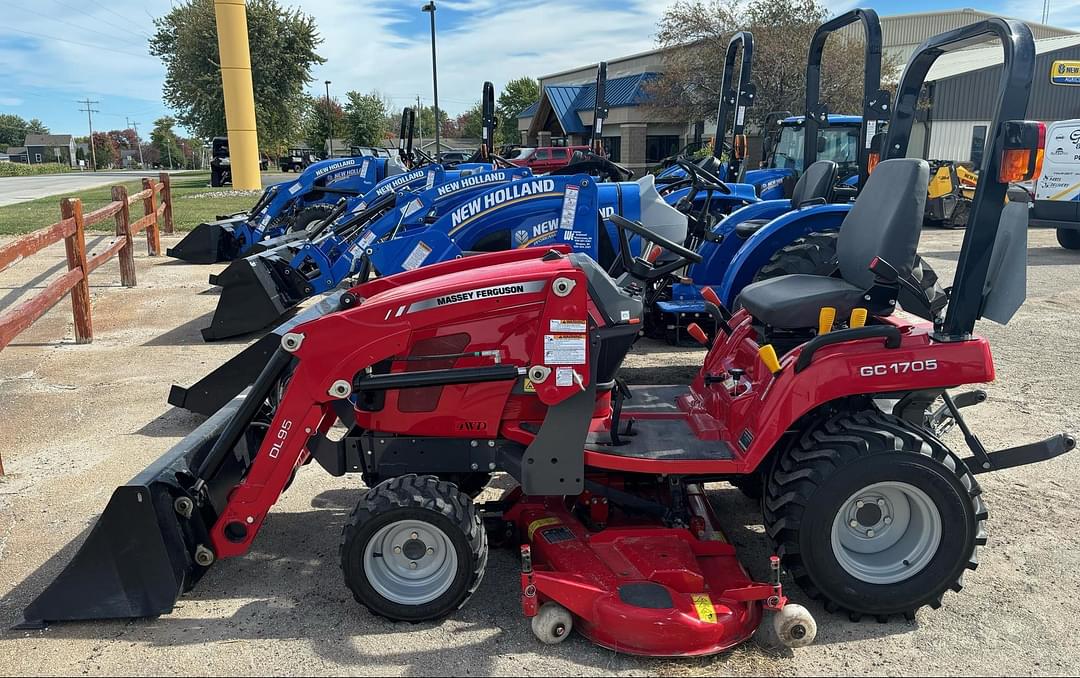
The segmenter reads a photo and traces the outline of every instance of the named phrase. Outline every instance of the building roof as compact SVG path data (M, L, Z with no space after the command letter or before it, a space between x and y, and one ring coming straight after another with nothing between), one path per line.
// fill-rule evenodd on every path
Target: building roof
M1003 50L999 44L990 43L986 46L946 53L937 59L927 75L927 81L936 81L991 67L1000 66L1003 62ZM1080 35L1069 35L1060 37L1046 38L1035 41L1037 55L1073 47L1080 45Z
M67 146L71 143L72 135L47 135L28 135L25 140L24 145L28 147L33 146Z
M584 85L570 86L560 85L544 86L544 92L563 129L566 134L583 134L586 130L577 113L581 111L591 111L595 105L596 87L595 82ZM647 72L609 79L606 84L606 97L608 107L636 106L644 102L648 96L644 89L645 85L659 76L653 72ZM541 103L537 101L520 114L517 118L527 118L535 115Z
M27 147L8 147L6 151L7 155L21 155L27 153Z

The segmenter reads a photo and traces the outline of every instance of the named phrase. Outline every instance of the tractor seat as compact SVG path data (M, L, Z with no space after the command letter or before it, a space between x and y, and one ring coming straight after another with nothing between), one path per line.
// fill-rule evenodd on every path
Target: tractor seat
M837 163L830 161L816 161L799 178L792 192L791 203L793 209L797 209L808 203L831 202L838 175L838 168ZM735 232L738 237L747 239L772 220L766 219L755 219L745 221L736 225Z
M922 225L929 179L929 168L925 161L917 159L894 159L879 163L840 228L837 239L837 261L840 273L838 278L800 274L779 276L748 285L737 299L763 325L778 329L799 329L815 327L821 307L828 306L836 308L838 317L844 317L863 302L863 294L874 285L875 276L868 268L876 256L896 268L902 278L911 275Z

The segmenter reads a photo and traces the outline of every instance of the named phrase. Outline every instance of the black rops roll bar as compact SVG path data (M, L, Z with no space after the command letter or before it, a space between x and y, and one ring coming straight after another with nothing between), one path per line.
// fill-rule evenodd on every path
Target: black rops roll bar
M865 30L865 70L863 88L863 106L859 158L859 189L863 186L869 173L870 143L881 124L889 119L890 95L881 88L882 33L878 14L873 9L855 9L836 17L820 26L814 34L809 50L806 77L804 158L803 171L816 161L818 132L820 127L828 126L828 108L820 101L821 85L821 65L824 48L829 35L853 23L861 22Z
M727 118L734 109L734 118L731 135L731 153L729 157L726 177L727 181L738 181L743 158L736 158L735 147L736 138L744 133L746 118L746 109L753 105L757 90L751 81L754 44L752 32L741 31L734 34L728 43L721 83L721 93L717 116L717 123L713 146L713 157L719 160L723 153L723 141L727 127ZM741 46L741 62L738 81L735 87L731 87L736 58Z
M939 335L943 338L963 339L970 336L982 310L985 286L1008 186L999 179L1001 152L1005 145L1006 122L1025 119L1035 70L1036 50L1030 28L1023 22L998 18L992 18L929 38L915 52L907 64L898 89L897 99L886 140L885 158L901 158L906 156L918 101L928 72L939 56L995 37L1001 40L1004 56L995 113L991 128L993 136L984 154L977 187L963 241L945 320Z
M494 139L497 122L495 108L495 101L494 84L486 80L483 86L482 111L482 143L480 151L484 161L490 160L494 153Z
M413 138L415 127L415 111L409 107L404 107L402 114L399 136L399 146L398 150L399 158L406 167L409 168L413 160Z
M593 114L593 122L590 143L591 151L599 155L603 155L602 139L603 123L607 119L609 110L606 99L607 63L603 61L598 63Z

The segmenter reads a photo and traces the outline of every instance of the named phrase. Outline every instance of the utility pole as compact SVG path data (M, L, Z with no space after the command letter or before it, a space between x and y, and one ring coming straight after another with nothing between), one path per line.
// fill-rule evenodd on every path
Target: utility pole
M422 116L421 100L419 94L417 97L417 121L419 141L419 147L422 152L423 149L423 139Z
M87 112L88 116L88 121L90 134L89 139L89 145L91 153L92 170L96 172L96 154L93 136L92 113L101 111L96 109L92 109L92 105L99 104L99 101L94 101L87 99L78 103L84 103L87 108L78 110Z
M1043 8L1042 17L1041 23L1045 24L1048 22L1050 11L1050 0L1044 0Z
M136 142L138 146L140 167L145 170L145 165L143 157L143 145L139 136L138 129L138 123L136 122L132 124L136 135Z

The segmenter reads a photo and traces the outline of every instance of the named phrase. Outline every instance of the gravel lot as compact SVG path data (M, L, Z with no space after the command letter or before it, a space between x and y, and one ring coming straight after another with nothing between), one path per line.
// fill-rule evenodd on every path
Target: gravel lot
M517 556L511 551L494 551L478 595L461 611L445 621L414 626L378 620L354 603L341 581L336 547L343 521L362 490L358 478L333 479L311 465L283 497L247 557L218 563L171 615L154 620L59 625L35 632L5 630L21 619L21 610L66 563L116 486L126 481L196 426L200 418L169 407L164 400L171 383L189 384L242 348L242 343L203 344L198 335L216 304L203 267L138 257L139 288L121 289L114 262L93 275L95 343L76 347L65 301L0 354L0 398L5 444L0 447L9 474L0 485L0 674L298 674L435 675L752 674L1076 674L1080 656L1067 597L1080 589L1080 511L1070 479L1080 476L1080 455L981 477L990 511L990 542L962 594L947 594L942 610L921 610L916 622L855 623L810 605L821 626L815 646L795 651L780 648L765 625L755 639L724 655L696 660L652 660L615 655L576 636L554 648L535 641L517 607ZM1059 249L1051 231L1031 232L1028 302L1007 329L987 323L981 329L994 347L999 374L986 403L968 411L968 421L991 449L1021 444L1063 430L1080 431L1078 350L1080 285L1075 279L1080 253ZM725 486L716 486L713 499L752 572L764 578L767 549L755 504ZM627 361L626 371L634 380L672 383L688 379L702 354L644 342ZM0 276L0 309L16 301L23 285L39 286L60 269L62 246L28 260ZM951 276L963 233L927 230L920 248L936 269ZM806 601L794 584L787 591L796 602Z

